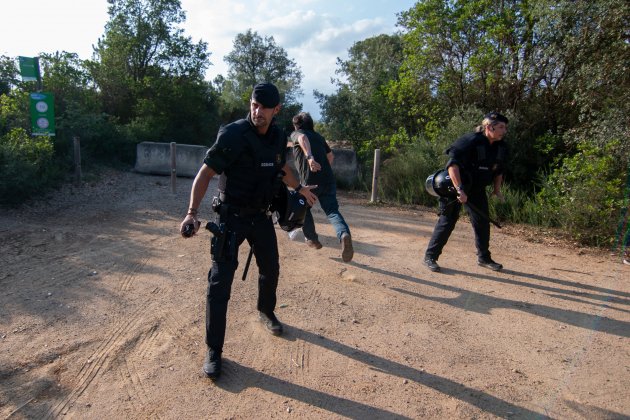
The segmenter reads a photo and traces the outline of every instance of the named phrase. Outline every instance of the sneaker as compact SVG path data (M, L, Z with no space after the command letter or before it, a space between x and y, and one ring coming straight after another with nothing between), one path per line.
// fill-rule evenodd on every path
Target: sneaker
M490 258L486 258L482 259L478 259L478 265L492 270L494 271L498 271L502 269L503 267L501 264L497 263Z
M424 261L424 265L425 265L433 272L438 272L440 271L440 267L435 259L427 257L425 257Z
M207 377L212 380L216 380L220 376L221 370L221 353L216 351L212 349L208 349L204 362L203 367L203 371Z
M354 254L352 240L350 234L346 232L342 234L341 238L342 254L342 260L345 262L350 262L352 259Z
M283 333L283 327L273 312L270 314L266 314L262 312L259 312L259 319L265 327L272 335L279 336Z
M308 246L315 249L320 249L324 246L316 239L314 240L306 239L306 241L305 241Z

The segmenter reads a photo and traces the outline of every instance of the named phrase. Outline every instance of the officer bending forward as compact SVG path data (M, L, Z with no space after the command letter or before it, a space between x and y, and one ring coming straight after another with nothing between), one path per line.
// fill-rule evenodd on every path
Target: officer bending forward
M274 192L274 185L280 178L286 185L299 191L311 206L317 198L310 190L316 186L301 186L287 165L285 156L286 136L283 130L274 124L274 117L281 108L278 88L269 82L254 86L250 102L250 112L246 118L236 121L221 128L214 145L208 150L202 166L193 182L188 212L180 227L183 236L188 237L197 232L201 223L196 220L198 210L213 175L219 174L219 194L216 210L219 214L219 222L212 243L212 266L208 275L206 315L206 342L208 349L203 366L204 373L211 379L219 378L221 370L221 357L225 335L227 307L234 275L238 264L238 247L246 239L253 248L259 270L257 307L260 320L273 335L282 334L282 325L274 314L279 273L279 254L274 226L268 211Z
M507 132L508 118L496 112L487 113L475 132L465 135L452 144L446 152L450 156L446 168L458 194L457 199L440 198L440 215L424 255L424 264L433 272L441 271L437 261L457 222L462 205L467 208L475 236L475 242L479 265L495 271L501 270L504 266L492 260L489 249L490 225L488 217L488 198L486 194L486 186L493 185L493 194L503 200L500 189L503 182L504 167L507 157L507 147L503 139ZM464 181L467 177L471 181L467 187ZM473 211L471 204L478 210Z

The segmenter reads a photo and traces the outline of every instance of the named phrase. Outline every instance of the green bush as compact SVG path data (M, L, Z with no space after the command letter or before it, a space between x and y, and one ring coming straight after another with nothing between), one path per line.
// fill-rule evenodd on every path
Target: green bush
M27 199L44 191L51 186L56 184L62 177L63 169L54 158L54 151L51 138L45 136L31 137L24 129L14 128L5 135L0 137L0 205L5 207L18 205Z
M134 163L137 142L132 129L127 126L122 126L112 117L102 113L85 112L79 105L70 104L64 116L59 119L56 145L60 154L64 154L68 157L72 157L73 143L72 137L77 136L80 140L83 164L89 166L93 163L120 164L130 164Z
M615 140L602 147L585 143L578 144L578 153L570 157L565 158L544 182L541 190L537 195L536 200L540 219L545 225L562 228L575 238L584 243L596 245L612 244L619 209L623 206L623 180L625 168L619 166L619 161L612 156L609 149L619 147Z
M383 198L401 204L415 204L434 205L436 199L425 191L425 182L426 178L444 165L445 161L442 150L425 140L420 140L415 143L404 148L400 153L384 162L382 166L380 180L380 190Z
M505 199L504 203L491 197L489 201L490 216L497 220L504 221L508 221L512 223L518 223L534 225L541 225L540 213L535 200L524 192L513 188L507 183L502 186L502 193Z

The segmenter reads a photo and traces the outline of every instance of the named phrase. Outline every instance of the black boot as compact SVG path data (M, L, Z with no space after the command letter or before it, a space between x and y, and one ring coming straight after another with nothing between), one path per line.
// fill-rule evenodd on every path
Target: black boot
M283 332L283 326L276 317L274 313L266 314L262 312L259 312L259 318L261 322L270 333L276 336L280 336Z
M479 258L478 261L478 265L483 267L488 268L494 271L498 271L502 269L504 267L500 264L494 261L489 257L485 258Z
M423 263L433 272L439 272L440 270L440 266L438 265L436 260L430 257L425 257Z
M204 362L203 367L203 371L208 378L215 380L220 376L221 370L221 353L216 351L212 349L208 349Z

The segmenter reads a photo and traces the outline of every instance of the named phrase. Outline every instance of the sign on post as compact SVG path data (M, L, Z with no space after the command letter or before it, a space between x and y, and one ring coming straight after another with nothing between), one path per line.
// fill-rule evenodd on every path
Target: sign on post
M19 61L20 72L23 81L40 81L39 62L39 58L27 57L20 56L18 57Z
M29 94L30 100L31 126L33 135L55 136L54 102L54 98L52 93L44 92L37 92Z

